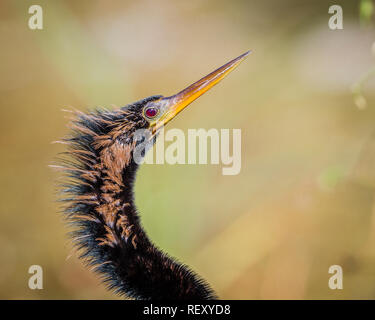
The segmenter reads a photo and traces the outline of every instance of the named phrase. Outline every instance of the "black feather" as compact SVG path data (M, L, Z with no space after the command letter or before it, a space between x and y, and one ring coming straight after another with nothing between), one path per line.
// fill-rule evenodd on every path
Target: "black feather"
M116 219L113 225L107 223L105 215L98 213L98 206L105 204L103 189L105 185L109 180L108 175L101 168L102 155L106 146L97 146L98 137L115 136L110 143L131 141L134 130L142 128L147 128L148 124L142 115L142 108L147 102L161 98L161 96L152 96L129 105L121 109L112 111L104 110L95 110L88 113L76 112L76 118L72 122L72 131L70 136L63 141L68 144L68 159L61 160L62 168L65 172L66 182L60 186L60 191L65 195L63 201L67 203L64 211L66 220L73 228L71 234L75 246L80 250L80 257L99 274L108 288L118 294L133 298L158 300L169 299L215 299L215 295L206 282L198 276L186 266L173 259L156 247L149 239L141 226L139 217L134 202L133 187L138 167L132 158L121 173L121 180L125 184L119 186L120 191L110 193L112 202L118 201L122 205L127 205L116 213ZM125 216L131 231L129 238L125 237L122 228L117 226L121 216ZM104 245L101 239L105 238L108 234L108 227L116 240ZM113 132L120 133L114 136Z

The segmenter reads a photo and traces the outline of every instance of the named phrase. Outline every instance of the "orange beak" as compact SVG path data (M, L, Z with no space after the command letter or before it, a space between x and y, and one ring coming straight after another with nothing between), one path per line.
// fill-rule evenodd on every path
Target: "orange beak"
M192 102L214 86L228 75L233 70L249 55L251 51L247 51L247 52L232 60L196 82L186 88L180 92L172 96L163 98L154 102L162 111L160 118L151 123L152 133L155 134L161 127L165 125Z

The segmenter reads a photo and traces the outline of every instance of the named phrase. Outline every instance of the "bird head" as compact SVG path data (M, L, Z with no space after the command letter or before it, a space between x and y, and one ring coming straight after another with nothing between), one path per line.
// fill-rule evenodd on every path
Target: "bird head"
M176 94L168 97L164 97L160 95L147 98L132 104L127 110L133 113L133 118L136 119L137 125L137 129L147 129L153 138L157 134L159 130L165 126L169 122L192 102L219 82L241 63L248 55L251 52L249 51L232 60Z
M159 131L174 118L192 102L219 82L241 63L248 56L250 50L217 69L201 79L197 81L178 93L174 95L166 97L159 95L152 96L130 104L120 109L111 111L105 110L98 110L87 113L77 112L75 117L72 122L73 137L65 141L73 145L73 149L77 149L76 153L82 152L79 149L85 147L84 152L93 152L100 158L94 160L101 162L105 160L107 164L111 161L119 161L123 170L122 156L127 159L126 163L132 158L135 147L146 141L146 149L141 149L140 156L140 160L145 154L147 148L153 144Z

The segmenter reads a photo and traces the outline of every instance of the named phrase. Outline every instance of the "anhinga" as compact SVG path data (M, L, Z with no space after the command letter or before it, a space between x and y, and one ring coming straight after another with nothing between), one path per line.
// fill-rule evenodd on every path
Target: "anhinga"
M82 250L81 257L99 273L108 287L119 294L138 299L215 299L215 294L206 282L187 267L170 257L155 246L142 228L134 201L133 188L138 164L133 158L133 151L138 142L133 133L138 129L145 129L149 131L153 143L160 128L170 121L189 104L220 81L244 60L249 53L247 52L229 62L175 95L168 97L158 95L149 97L112 111L104 110L96 110L86 113L75 111L71 124L72 134L61 142L68 145L68 159L64 160L62 166L55 166L65 171L68 178L61 190L67 195L64 200L68 203L64 211L69 222L74 226L73 239L78 248Z

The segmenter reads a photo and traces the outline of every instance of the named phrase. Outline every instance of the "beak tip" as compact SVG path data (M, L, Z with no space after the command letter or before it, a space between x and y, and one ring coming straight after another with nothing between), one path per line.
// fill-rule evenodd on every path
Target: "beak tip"
M252 53L252 50L250 50L246 51L244 54L243 53L240 57L244 58L248 56L248 55Z

